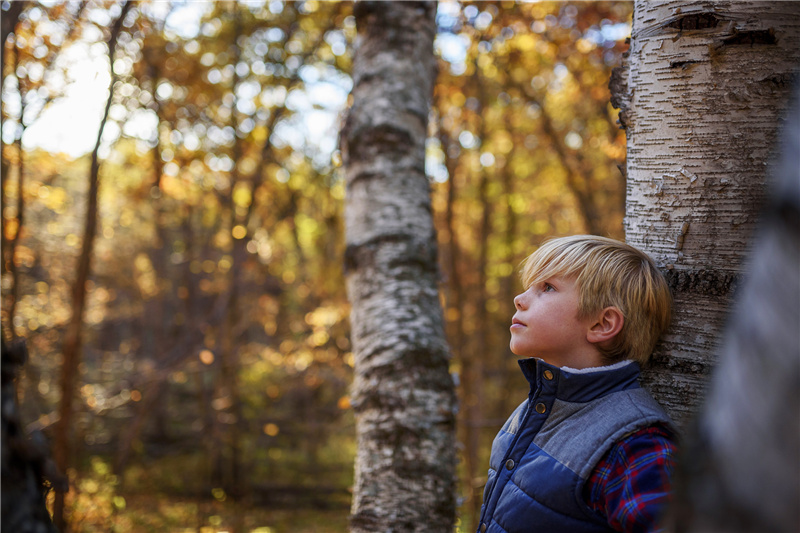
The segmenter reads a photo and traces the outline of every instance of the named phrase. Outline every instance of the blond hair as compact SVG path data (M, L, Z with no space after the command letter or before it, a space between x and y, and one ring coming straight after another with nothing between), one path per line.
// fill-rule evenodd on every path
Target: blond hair
M607 238L590 235L576 235L547 240L522 263L521 278L526 289L537 283L556 276L575 279L579 293L578 318L584 318L593 315L610 306L616 307L624 315L624 324L619 334L607 345L598 347L606 365L628 358L644 365L649 359L656 343L670 323L672 298L665 279L650 257L643 252L622 242Z

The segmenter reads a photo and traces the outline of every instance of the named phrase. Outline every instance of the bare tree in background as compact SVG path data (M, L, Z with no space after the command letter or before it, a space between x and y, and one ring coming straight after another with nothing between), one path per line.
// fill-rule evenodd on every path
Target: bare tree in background
M347 190L345 217L347 231L346 272L348 295L352 304L351 321L355 369L352 402L356 415L357 450L351 521L351 531L451 531L455 516L455 387L448 368L449 351L445 340L438 288L437 244L432 219L429 184L424 168L428 115L436 69L433 52L436 2L357 2L354 7L358 32L354 61L352 104L341 138Z
M60 380L61 399L58 412L59 418L54 430L54 457L59 471L66 473L71 461L72 449L72 420L74 398L77 387L78 369L81 357L81 341L84 313L86 305L86 286L91 270L91 264L98 221L99 151L114 93L114 85L117 78L114 72L114 58L117 41L125 18L135 2L131 0L125 0L118 18L110 29L108 43L108 55L111 74L106 105L91 158L83 239L72 292L72 315L66 328L62 350L63 358ZM65 532L69 530L64 511L64 491L57 489L53 511L53 519L59 531Z

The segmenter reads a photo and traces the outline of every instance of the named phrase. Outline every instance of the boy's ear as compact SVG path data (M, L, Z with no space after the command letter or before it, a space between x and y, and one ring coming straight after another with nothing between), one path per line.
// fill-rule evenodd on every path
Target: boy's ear
M612 340L621 330L624 324L624 316L620 310L614 306L610 306L605 308L597 315L597 319L591 326L587 334L587 340L593 344L603 343Z

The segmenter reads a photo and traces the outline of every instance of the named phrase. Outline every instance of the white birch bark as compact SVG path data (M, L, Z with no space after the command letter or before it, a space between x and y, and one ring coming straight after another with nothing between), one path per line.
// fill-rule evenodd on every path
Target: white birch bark
M736 297L735 309L723 340L720 358L703 411L687 442L678 476L675 503L669 518L670 530L689 532L778 532L795 533L800 526L800 362L800 149L800 99L796 99L791 121L786 131L783 163L779 169L770 204L766 210L748 262L750 273Z
M354 7L358 31L354 61L352 104L341 137L347 191L345 213L347 247L345 262L347 288L351 306L351 337L355 358L355 376L351 399L356 416L357 450L350 530L362 532L405 531L452 531L455 515L455 387L448 369L449 352L445 339L442 313L439 300L437 250L431 209L429 184L423 167L429 108L436 69L433 51L435 2L357 2Z
M651 369L645 373L646 384L678 422L685 422L695 411L703 395L731 292L742 270L741 261L764 199L769 157L776 146L776 133L788 106L791 87L800 63L800 2L789 2L636 0L628 63L612 77L612 102L621 108L620 119L628 135L626 241L647 251L665 271L675 298L673 326L655 355Z

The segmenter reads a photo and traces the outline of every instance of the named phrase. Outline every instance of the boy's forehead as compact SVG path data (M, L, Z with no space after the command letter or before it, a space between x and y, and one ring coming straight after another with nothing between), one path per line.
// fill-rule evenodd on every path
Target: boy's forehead
M574 280L577 276L581 266L574 263L570 265L563 261L556 260L547 262L540 264L533 264L523 273L523 281L528 285L542 281L547 281L555 278L559 278L567 280Z

